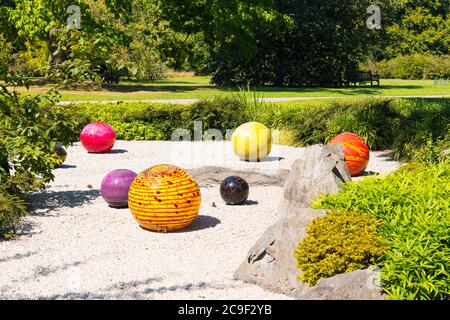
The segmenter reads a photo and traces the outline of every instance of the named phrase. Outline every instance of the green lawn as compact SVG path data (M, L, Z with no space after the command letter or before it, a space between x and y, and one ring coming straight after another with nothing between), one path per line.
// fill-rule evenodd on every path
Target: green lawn
M225 96L239 93L238 88L220 88L209 83L210 77L176 77L152 82L126 81L117 85L99 89L83 90L60 90L63 101L104 100L137 100L210 98L216 96ZM433 80L381 80L381 87L366 85L347 88L289 88L263 87L257 88L258 96L266 98L293 97L347 97L378 96L441 95L450 95L450 86L435 86ZM32 94L44 93L52 87L46 86L32 86L30 90L18 89ZM248 95L253 97L253 92Z

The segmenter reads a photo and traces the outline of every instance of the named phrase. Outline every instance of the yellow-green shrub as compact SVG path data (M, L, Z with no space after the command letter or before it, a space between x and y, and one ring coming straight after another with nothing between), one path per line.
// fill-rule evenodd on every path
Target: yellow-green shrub
M450 293L450 160L444 160L439 163L431 165L419 164L411 164L403 167L394 173L382 178L375 176L366 178L359 182L346 183L340 193L325 195L313 203L313 207L334 210L343 210L363 212L383 221L380 232L388 244L389 250L380 264L384 291L388 294L390 299L449 299Z
M307 229L308 236L300 242L298 247L295 252L295 256L297 260L297 267L302 270L299 279L306 282L310 285L314 285L323 278L368 267L369 265L376 264L387 250L377 232L381 222L366 214L362 214L354 212L338 211L332 211L325 216L317 218L311 222Z

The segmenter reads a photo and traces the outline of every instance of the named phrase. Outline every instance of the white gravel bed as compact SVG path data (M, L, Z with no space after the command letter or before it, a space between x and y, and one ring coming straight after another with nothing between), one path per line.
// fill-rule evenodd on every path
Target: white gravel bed
M250 188L250 204L243 206L226 206L219 197L218 186L202 188L202 206L197 220L188 228L180 232L165 234L154 233L141 229L132 217L128 209L112 209L104 203L99 190L102 179L107 172L114 169L127 168L137 172L159 163L171 163L188 169L205 166L220 166L241 170L254 170L270 174L282 169L289 169L292 163L301 156L303 149L283 146L275 146L268 161L257 163L242 162L235 157L229 142L130 142L118 141L112 153L103 155L87 154L79 143L69 148L69 155L65 164L55 172L56 178L45 191L32 197L36 213L24 219L22 234L14 240L0 242L0 299L250 299L289 299L285 296L271 293L256 286L233 280L232 275L246 255L249 249L266 229L278 219L276 211L282 188L274 186ZM386 152L373 152L368 172L386 173L396 169L400 164L389 160Z

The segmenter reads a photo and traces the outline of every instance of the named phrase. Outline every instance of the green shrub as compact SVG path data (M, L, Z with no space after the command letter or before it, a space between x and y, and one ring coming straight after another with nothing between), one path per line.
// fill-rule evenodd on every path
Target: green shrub
M354 271L378 263L387 249L382 243L382 240L378 234L377 230L381 222L366 214L342 211L332 211L325 216L314 219L307 228L307 237L302 240L295 252L295 256L297 260L297 267L303 271L298 279L307 282L310 286L314 285L323 278L332 276L336 274Z
M33 97L27 96L22 96L17 93L9 93L3 86L0 90L0 181L5 185L6 189L13 193L20 192L25 192L41 188L54 177L52 171L60 162L59 158L53 151L55 144L59 142L67 146L78 134L76 121L71 113L62 106L55 105L58 97L55 93Z
M391 299L442 299L450 297L450 161L446 160L437 164L429 165L419 164L407 165L400 170L384 178L376 177L369 177L358 183L349 183L344 185L342 192L334 195L327 195L314 202L314 207L327 209L355 211L369 214L375 218L383 220L380 230L382 236L386 239L389 250L384 259L380 264L382 268L382 278L384 282L384 290L389 294Z
M225 137L226 129L233 129L242 123L248 121L250 116L248 111L238 100L229 98L217 98L210 100L204 100L188 106L180 105L169 105L149 103L89 104L79 104L71 108L86 125L91 121L104 121L110 123L116 132L118 139L127 140L170 140L173 132L177 129L186 129L193 132L194 126L194 121L202 121L203 125L203 130L214 129L219 129Z
M233 129L248 121L258 121L272 128L277 128L289 133L290 139L294 145L303 146L320 143L325 143L337 134L348 131L358 134L364 138L372 150L393 148L395 160L430 160L419 156L419 152L427 154L426 148L430 139L432 145L441 148L446 146L438 141L448 141L447 137L450 120L450 100L442 99L431 100L417 99L406 99L397 101L378 99L370 99L347 102L334 102L330 104L303 106L284 106L260 103L255 95L253 102L246 100L242 93L235 98L219 98L201 101L189 106L145 103L83 104L74 106L73 110L84 125L91 121L104 121L110 123L116 131L118 139L129 140L170 140L174 130L179 128L193 130L194 121L203 121L203 130L218 129L225 135L227 129Z
M326 106L307 106L305 107L297 107L281 108L272 110L271 121L270 126L276 128L286 128L292 131L292 133L298 145L303 146L319 143L325 143L327 132L327 123L333 111L332 107Z
M450 100L446 99L427 100L421 99L384 100L376 99L368 99L349 102L335 102L328 105L299 107L295 106L273 109L268 112L266 117L272 120L269 125L276 128L286 128L292 132L297 145L304 146L317 143L325 143L337 134L348 131L358 134L364 138L371 150L376 150L390 148L396 160L422 160L418 152L425 149L431 139L431 145L436 146L435 153L448 148L450 119Z
M368 99L359 101L349 102L334 102L327 106L293 107L273 110L271 127L286 127L294 132L295 138L299 145L308 145L318 143L325 143L337 134L348 131L358 134L364 138L371 149L378 149L388 147L393 139L396 131L400 124L400 116L395 109L391 101L385 100Z
M352 132L361 136L366 142L371 150L375 150L388 147L393 140L398 129L401 121L400 117L393 106L392 101L386 100L375 100L371 99L357 103L335 103L331 106L334 110L332 117L327 124L327 134L326 141L328 141L338 134L344 132Z
M412 99L400 100L396 102L395 107L401 119L401 125L399 126L394 138L391 142L390 146L393 150L394 159L399 160L412 160L430 162L434 156L430 156L430 152L437 154L450 147L450 100L446 99L434 100Z
M27 214L27 208L25 203L21 197L9 194L4 190L0 190L0 239L4 238L8 238L12 237L16 230L17 225L21 218Z
M218 129L225 135L227 129L233 129L242 124L250 120L251 111L237 99L227 98L217 98L215 99L196 103L189 109L189 116L186 117L187 122L184 123L188 128L193 126L193 121L202 121L204 129Z
M437 77L442 78L446 78L450 77L450 55L437 56L418 54L412 54L414 55L400 56L388 61L384 61L380 62L376 65L379 75L383 78L408 79L412 80L433 79Z
M53 92L43 95L32 97L9 92L6 87L0 85L0 238L10 237L15 231L20 218L27 213L27 208L23 199L28 192L38 190L54 178L52 170L60 164L60 159L54 152L54 147L57 141L67 146L78 134L78 125L72 113L64 107L56 105L58 95Z

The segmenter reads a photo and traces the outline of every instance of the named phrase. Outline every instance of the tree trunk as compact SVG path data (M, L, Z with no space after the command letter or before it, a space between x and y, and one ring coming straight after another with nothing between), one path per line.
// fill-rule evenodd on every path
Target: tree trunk
M54 53L59 50L60 45L56 36L54 35L56 30L52 28L49 32L48 36L47 47L48 52L47 65L47 69L45 77L46 81L48 79L50 75L50 71L57 62L58 59L54 56Z

